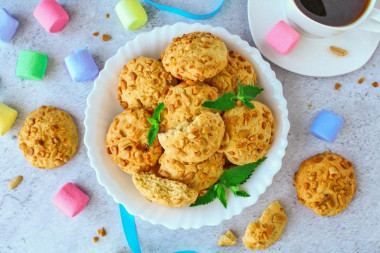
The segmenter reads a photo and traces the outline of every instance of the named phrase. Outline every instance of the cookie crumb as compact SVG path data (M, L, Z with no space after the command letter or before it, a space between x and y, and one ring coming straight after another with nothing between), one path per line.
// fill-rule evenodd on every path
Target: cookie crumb
M228 230L226 233L226 234L220 236L219 240L218 240L217 244L219 247L226 246L232 246L236 244L236 236L231 232L233 231Z
M342 85L340 83L336 83L335 86L335 90L339 90L340 89Z
M358 84L362 84L364 81L364 77L362 77L358 80Z
M373 82L372 85L374 87L378 87L378 82Z
M93 237L93 242L96 243L99 239L99 237Z
M311 108L312 108L312 104L308 104L308 107Z
M95 32L94 31L93 36L97 37L99 34L99 32Z
M103 33L102 38L103 41L107 41L111 40L112 37L110 35L104 34Z
M108 13L106 13L105 17L108 19L110 16L110 14Z
M17 176L8 183L9 190L10 188L11 190L16 188L22 181L23 180L23 176L19 175L20 176Z
M347 55L347 50L345 50L345 49L334 46L330 46L329 48L331 52L339 56L343 56Z

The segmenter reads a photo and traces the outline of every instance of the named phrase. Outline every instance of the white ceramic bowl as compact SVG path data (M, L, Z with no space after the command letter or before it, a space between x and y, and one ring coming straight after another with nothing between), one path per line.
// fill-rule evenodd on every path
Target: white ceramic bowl
M175 23L177 24L156 28L150 32L140 34L133 40L128 42L118 50L117 54L110 58L96 80L92 91L88 97L85 122L85 144L88 150L91 166L95 169L99 183L103 185L116 202L124 205L128 212L154 224L160 224L172 229L182 228L187 229L218 225L223 221L241 213L244 208L254 204L271 183L274 176L280 169L287 144L287 136L289 129L288 113L281 84L276 78L268 63L262 58L258 50L252 47L238 36L230 34L223 28L199 24ZM106 152L106 134L113 119L117 114L121 113L122 109L117 99L118 76L123 66L131 59L140 55L158 59L161 53L173 38L194 31L207 31L219 36L226 44L228 49L238 52L251 62L258 75L258 85L265 89L256 99L266 104L273 112L276 122L274 141L267 155L267 159L254 173L251 177L241 188L247 191L251 196L247 198L237 198L228 192L228 209L224 208L218 200L204 206L177 208L170 208L149 202L135 189L130 175L123 172L113 161Z

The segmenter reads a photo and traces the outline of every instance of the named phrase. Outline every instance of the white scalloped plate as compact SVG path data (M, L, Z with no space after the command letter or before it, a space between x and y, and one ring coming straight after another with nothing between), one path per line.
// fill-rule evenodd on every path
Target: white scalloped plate
M236 35L232 35L223 28L199 24L177 23L173 25L156 28L150 32L140 34L133 40L128 42L118 50L117 54L110 58L96 80L92 91L88 97L85 122L85 143L87 147L91 165L96 170L98 182L103 185L116 202L124 205L128 212L154 224L160 224L172 229L182 228L187 229L218 225L223 221L241 213L244 208L254 204L271 183L274 176L280 169L287 144L287 136L289 129L287 103L283 96L282 85L276 78L268 63L264 61L257 49L249 46L249 44ZM229 49L238 52L251 62L257 72L259 85L265 89L259 96L257 100L265 103L273 112L276 122L274 141L271 148L267 154L268 159L256 170L252 176L242 187L252 196L248 198L236 198L229 193L228 197L228 208L226 209L217 201L205 206L172 209L149 202L133 186L131 176L122 171L107 154L105 141L108 128L115 116L122 112L117 97L118 76L124 64L131 59L141 55L158 59L161 53L173 38L194 31L207 31L219 36L226 44Z

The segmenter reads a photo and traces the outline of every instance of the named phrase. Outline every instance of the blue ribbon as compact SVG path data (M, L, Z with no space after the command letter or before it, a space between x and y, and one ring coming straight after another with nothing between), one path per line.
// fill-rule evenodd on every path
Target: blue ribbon
M219 2L219 4L217 8L212 12L207 14L201 15L199 15L191 13L184 11L184 10L169 6L156 3L150 0L142 0L142 1L151 5L161 10L166 11L179 15L189 18L199 20L211 18L213 16L218 13L222 6L224 2L224 0L218 0Z

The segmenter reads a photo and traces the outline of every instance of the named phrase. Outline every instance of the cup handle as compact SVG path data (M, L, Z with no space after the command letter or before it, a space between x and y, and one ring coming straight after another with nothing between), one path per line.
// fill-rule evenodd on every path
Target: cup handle
M362 30L373 32L380 33L380 9L374 8L368 18L361 24L360 24L358 28Z

